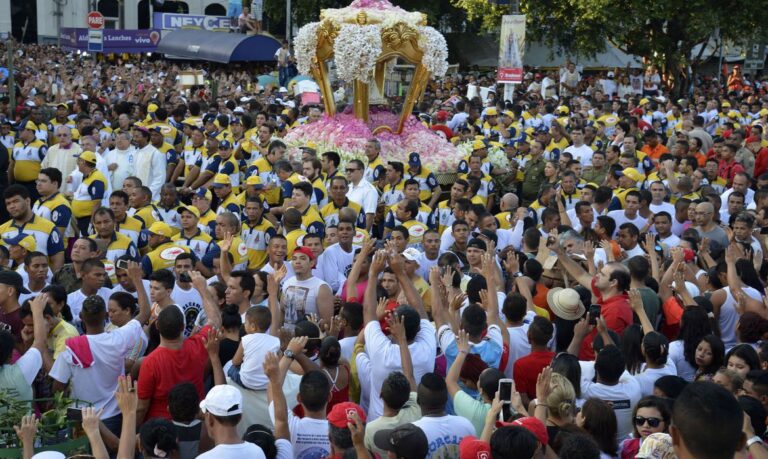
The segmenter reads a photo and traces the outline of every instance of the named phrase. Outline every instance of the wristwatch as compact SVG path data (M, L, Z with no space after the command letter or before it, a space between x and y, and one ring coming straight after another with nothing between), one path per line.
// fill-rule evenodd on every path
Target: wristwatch
M750 448L753 444L758 443L763 443L762 439L758 436L753 436L747 440L747 448Z
M286 357L290 359L295 359L295 357L294 352L289 349L286 349L283 354Z

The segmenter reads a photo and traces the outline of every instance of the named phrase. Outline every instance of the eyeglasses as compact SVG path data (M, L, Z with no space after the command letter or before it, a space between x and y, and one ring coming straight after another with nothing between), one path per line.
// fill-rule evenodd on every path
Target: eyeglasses
M647 423L651 428L655 428L659 426L662 421L661 419L652 417L647 418L640 416L635 416L634 421L636 426L642 426Z
M355 168L346 168L346 173L349 173L354 172L359 170L361 169Z
M694 215L701 216L705 216L710 214L714 212L698 212L694 211Z

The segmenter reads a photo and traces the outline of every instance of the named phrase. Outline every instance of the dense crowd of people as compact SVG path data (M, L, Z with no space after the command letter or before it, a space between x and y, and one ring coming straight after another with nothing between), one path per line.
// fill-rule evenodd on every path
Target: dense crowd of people
M764 459L768 394L766 222L768 217L768 101L763 87L735 70L724 89L703 80L689 97L672 101L657 71L615 70L584 78L571 62L558 71L526 74L513 102L464 96L470 87L495 87L492 77L474 71L431 82L415 114L440 137L471 150L444 191L415 151L405 164L382 157L380 142L370 138L358 159L342 163L340 154L307 144L294 152L280 139L296 126L322 119L322 107L305 105L285 87L260 87L248 72L212 68L205 77L219 85L181 89L176 78L185 66L166 62L93 61L49 47L21 46L16 108L1 100L0 146L0 183L3 199L0 262L0 390L19 400L35 400L33 413L45 411L47 397L64 392L82 407L82 427L95 457L310 458L732 458L736 453ZM16 429L26 458L34 455L39 420L32 414L21 419Z

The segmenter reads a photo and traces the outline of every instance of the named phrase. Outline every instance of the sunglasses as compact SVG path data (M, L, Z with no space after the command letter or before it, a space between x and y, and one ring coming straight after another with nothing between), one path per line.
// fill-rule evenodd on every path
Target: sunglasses
M642 426L647 423L651 428L657 428L662 421L661 419L652 417L647 418L640 416L635 416L634 421L636 426Z

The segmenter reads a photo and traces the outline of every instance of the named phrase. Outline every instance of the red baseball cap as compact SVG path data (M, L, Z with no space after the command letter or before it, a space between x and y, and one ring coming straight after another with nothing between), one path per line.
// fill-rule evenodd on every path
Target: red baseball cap
M339 428L347 428L353 413L357 413L362 423L366 423L366 416L364 410L358 405L352 402L343 402L335 405L327 415L328 422L332 425Z
M436 119L439 121L446 121L448 117L448 112L444 110L441 110L436 113Z
M460 459L489 459L491 456L491 451L489 443L479 439L476 437L471 435L465 437L461 440L459 445Z
M295 249L294 250L294 254L299 253L301 253L309 257L310 261L314 261L316 257L315 256L311 249L307 247L302 246Z
M496 424L497 427L512 426L517 426L525 428L535 435L542 445L548 445L548 435L546 427L538 418L528 416L530 417L523 417L510 422L504 422L498 421Z

